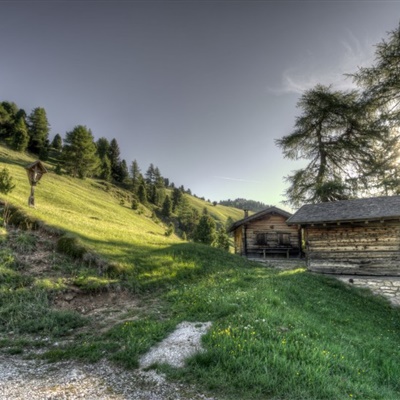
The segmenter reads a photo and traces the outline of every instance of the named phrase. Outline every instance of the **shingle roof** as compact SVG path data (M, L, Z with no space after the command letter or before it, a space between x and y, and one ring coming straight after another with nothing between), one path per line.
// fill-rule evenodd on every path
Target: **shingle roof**
M229 229L230 233L236 229L240 226L244 224L261 218L268 214L272 213L276 213L281 215L287 218L288 218L293 215L292 214L277 207L273 206L272 206L245 218L235 222Z
M374 220L400 218L400 196L388 196L386 197L380 197L332 202L304 205L286 222L289 224L294 224L334 222L346 221L369 220Z

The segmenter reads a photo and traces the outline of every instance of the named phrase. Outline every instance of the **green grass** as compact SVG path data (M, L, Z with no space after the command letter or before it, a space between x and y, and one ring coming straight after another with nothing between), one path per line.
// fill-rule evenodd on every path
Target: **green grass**
M265 268L214 248L184 242L174 235L164 236L165 227L152 219L150 210L143 208L138 212L119 204L127 193L93 180L83 181L48 173L36 190L36 209L27 208L29 187L23 165L32 161L27 157L0 147L0 162L8 167L17 184L16 189L4 199L23 210L31 218L38 218L53 230L66 232L57 245L67 256L54 255L54 264L48 276L31 276L15 257L15 253L30 254L37 242L30 232L21 232L11 240L0 239L0 349L7 354L19 354L29 347L44 347L48 338L51 348L41 356L49 360L76 359L93 362L105 357L128 368L137 368L140 355L165 337L182 321L212 321L212 327L202 340L206 351L191 358L184 369L175 369L164 365L156 366L171 378L189 382L226 399L400 399L400 311L367 291L349 287L332 278L310 274L301 269L284 272ZM72 284L89 293L125 288L136 294L142 305L130 320L115 324L106 331L91 329L93 321L75 312L56 310L50 307L51 298ZM74 338L67 344L51 347L51 342L62 337ZM220 212L221 221L226 220L229 212L221 207L210 206L215 213ZM194 199L199 208L205 206L203 201Z

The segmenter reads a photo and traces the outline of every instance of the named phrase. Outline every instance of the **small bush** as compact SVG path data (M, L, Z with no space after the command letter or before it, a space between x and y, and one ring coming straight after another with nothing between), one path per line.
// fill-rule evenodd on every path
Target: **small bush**
M165 236L169 237L170 236L174 233L175 229L173 223L170 223L165 233Z
M13 180L7 168L3 168L0 172L0 192L6 194L10 193L15 187L14 183L13 185Z
M82 259L86 252L87 252L83 245L80 244L78 239L75 237L64 235L58 239L56 247L56 250L61 253L66 254L76 259Z
M133 210L137 210L139 206L139 201L135 198L132 199L131 207Z

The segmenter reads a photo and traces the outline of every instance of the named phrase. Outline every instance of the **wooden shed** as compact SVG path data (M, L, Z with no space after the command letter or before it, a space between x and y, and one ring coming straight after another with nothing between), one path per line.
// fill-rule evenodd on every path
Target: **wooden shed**
M285 223L292 214L273 206L249 216L245 211L245 218L236 222L231 226L230 231L234 233L234 237L235 253L243 256L252 257L266 257L282 258L299 257L301 253L299 230L295 225L289 226Z
M318 272L340 274L373 275L400 275L400 196L392 196L323 203L303 206L286 222L290 225L301 226L305 245L305 251L308 269Z

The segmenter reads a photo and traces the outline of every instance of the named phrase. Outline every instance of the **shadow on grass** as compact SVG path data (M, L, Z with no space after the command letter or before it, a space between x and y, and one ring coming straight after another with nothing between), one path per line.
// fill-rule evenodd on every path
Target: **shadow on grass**
M153 245L132 245L132 243L121 241L97 240L81 236L83 242L103 257L110 261L110 267L107 272L114 278L118 277L124 283L144 290L161 289L185 282L190 282L217 272L226 271L233 268L244 267L248 268L250 264L238 256L230 254L225 251L208 246L194 243L180 243L161 246Z

